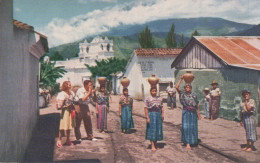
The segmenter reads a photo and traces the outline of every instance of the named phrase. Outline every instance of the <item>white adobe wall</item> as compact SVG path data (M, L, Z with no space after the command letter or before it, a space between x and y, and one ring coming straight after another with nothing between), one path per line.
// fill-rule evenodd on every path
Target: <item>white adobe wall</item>
M130 79L129 93L131 95L135 98L140 99L142 99L142 95L144 92L144 98L145 98L150 95L150 84L149 84L147 79L153 74L160 78L160 82L170 82L170 81L174 82L174 71L170 66L173 61L175 58L174 56L170 57L145 57L139 56L138 58L135 54L127 68L125 75L126 77ZM143 71L142 73L141 69L141 63L149 63L149 61L152 65L152 70ZM142 84L143 86L143 93L142 90Z
M60 83L61 86L64 81L71 81L72 86L82 86L84 78L86 81L86 79L90 79L91 73L86 69L88 68L82 68L80 69L64 69L67 71L62 78L58 79L57 80L56 82Z
M39 60L28 52L31 45L35 43L35 34L27 30L22 30L14 28L12 20L13 16L13 0L0 0L0 66L0 81L1 85L0 90L0 107L1 111L0 118L0 128L1 132L0 141L0 162L17 162L22 161L27 145L31 137L32 130L35 126L38 115L37 99L38 95L37 78L39 70Z

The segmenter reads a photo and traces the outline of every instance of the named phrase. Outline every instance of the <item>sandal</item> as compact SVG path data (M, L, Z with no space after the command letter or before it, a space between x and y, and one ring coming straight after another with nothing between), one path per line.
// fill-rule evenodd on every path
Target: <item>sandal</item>
M57 147L59 147L59 148L63 146L61 142L62 141L57 141Z
M63 145L72 146L75 144L71 142L67 143L66 143Z

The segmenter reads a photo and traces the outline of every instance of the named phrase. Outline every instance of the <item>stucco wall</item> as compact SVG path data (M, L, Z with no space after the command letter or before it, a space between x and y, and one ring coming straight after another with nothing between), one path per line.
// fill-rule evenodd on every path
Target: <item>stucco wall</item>
M66 69L66 68L64 69L68 72L64 74L62 78L57 79L56 83L57 82L60 83L61 86L64 81L69 81L67 80L71 81L72 86L82 86L83 84L83 80L86 79L90 79L91 74L89 70L86 68L70 69Z
M29 46L35 43L35 38L34 33L26 30L22 30L14 28L12 20L13 6L11 0L1 0L0 3L0 35L1 39L0 44L0 81L1 85L0 90L0 107L1 111L0 118L0 128L1 132L0 141L0 161L6 162L7 161L22 161L25 150L30 139L32 130L36 123L38 115L37 98L38 94L37 85L37 79L39 66L38 63L38 59L28 53Z
M143 99L150 95L150 84L149 84L147 79L153 74L160 78L160 82L167 82L174 81L174 72L171 68L170 66L173 61L175 57L142 57L134 55L129 64L126 71L125 76L130 79L129 92L130 95L137 99ZM148 62L152 64L152 69L147 70L142 72L140 63L143 63L141 62L147 63L149 63ZM122 88L122 86L120 86L120 91Z
M192 81L193 91L197 94L200 101L201 108L201 112L204 113L203 98L203 89L206 87L211 88L211 83L214 79L219 83L219 87L222 91L221 100L220 111L219 116L230 120L239 120L239 112L242 95L241 97L241 92L245 87L251 91L251 97L255 100L257 105L259 103L258 98L258 82L259 74L257 71L244 69L232 68L233 69L205 70L193 70L192 72L196 78ZM183 70L176 70L176 83L181 78L179 77L187 71L184 68ZM183 89L184 82L182 82L181 89Z

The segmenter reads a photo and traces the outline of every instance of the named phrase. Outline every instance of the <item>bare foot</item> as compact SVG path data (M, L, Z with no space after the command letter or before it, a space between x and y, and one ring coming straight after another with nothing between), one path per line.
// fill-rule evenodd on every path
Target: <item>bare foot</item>
M153 148L150 150L155 151L156 151L156 148Z
M247 147L246 147L241 150L245 151L249 148Z
M249 148L245 151L252 151L252 148Z
M121 135L124 135L123 131L122 133L121 131Z
M191 146L188 144L186 147L187 150L191 150Z

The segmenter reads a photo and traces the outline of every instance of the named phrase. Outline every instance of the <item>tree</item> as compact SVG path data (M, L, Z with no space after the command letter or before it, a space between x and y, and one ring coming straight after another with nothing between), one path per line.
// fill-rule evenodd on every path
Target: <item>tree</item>
M74 57L78 57L79 56L78 53L76 53L72 56Z
M100 61L94 61L96 62L96 66L90 66L86 64L85 64L87 68L92 74L91 78L96 78L97 76L101 76L108 77L106 78L110 81L108 82L111 83L112 75L113 74L120 72L124 72L125 71L125 67L127 63L127 60L123 59L119 59L114 57L104 60L104 59Z
M194 36L200 36L199 32L196 30L191 34L191 38Z
M165 41L166 41L167 48L176 48L177 47L176 36L175 31L174 33L175 29L175 25L173 23L169 32L166 37Z
M49 87L53 89L55 87L56 81L57 79L62 77L64 73L68 72L62 67L55 67L55 63L41 61L40 64L41 62L40 77L40 82L42 82L44 87Z
M59 51L55 51L54 55L50 56L50 60L55 61L64 60L63 56L61 55L60 55Z
M186 44L184 40L184 36L185 35L181 34L180 44L180 48L183 48L185 45Z
M144 30L140 33L138 39L140 44L142 48L154 48L154 43L151 32L150 31L147 25Z

